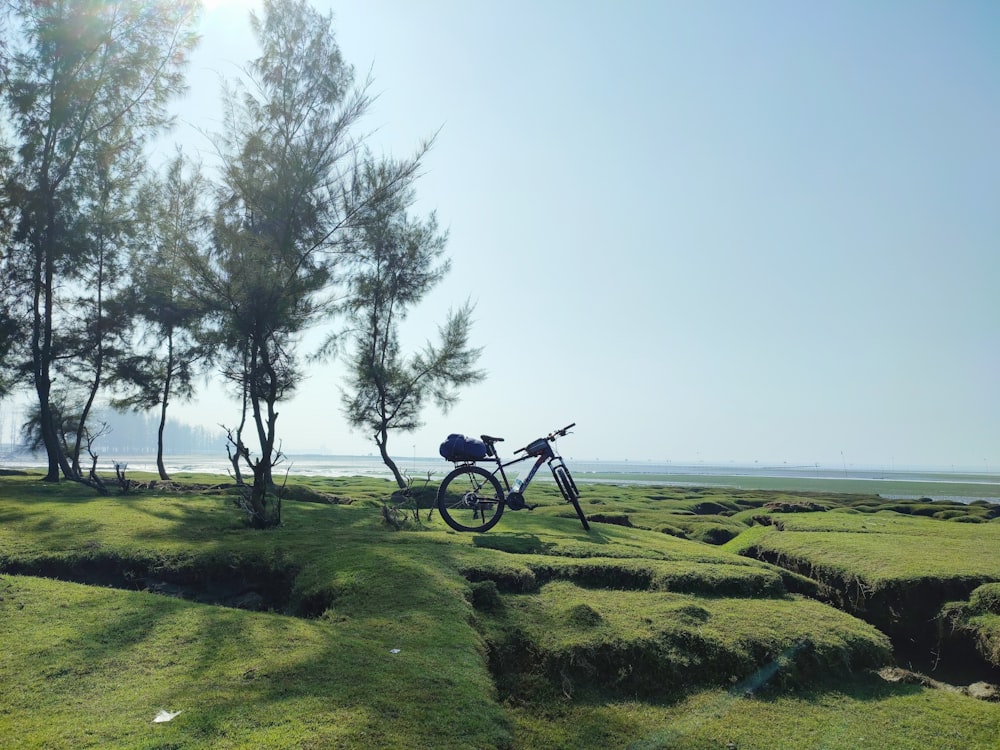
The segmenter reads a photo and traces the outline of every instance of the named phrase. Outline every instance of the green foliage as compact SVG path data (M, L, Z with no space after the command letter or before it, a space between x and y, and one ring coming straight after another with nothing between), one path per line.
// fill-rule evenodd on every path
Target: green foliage
M129 353L116 362L111 384L120 395L113 403L118 408L148 409L159 406L159 425L157 435L157 465L160 479L169 480L163 461L164 448L163 437L168 405L174 399L185 400L193 395L195 377L206 368L214 352L213 343L203 327L209 308L193 294L197 280L193 272L207 251L208 237L207 185L197 168L192 167L179 151L161 177L147 177L135 202L141 228L131 254L134 284L124 303L130 316L144 324L130 343Z
M427 343L423 351L406 357L399 340L399 327L412 307L421 301L445 276L450 264L443 256L447 236L439 231L433 212L425 221L412 217L409 212L416 197L411 185L413 168L419 163L419 156L410 163L399 164L367 158L355 177L354 191L365 198L365 210L358 213L347 243L347 258L351 269L346 300L341 304L349 320L348 336L353 348L349 386L344 395L345 413L350 424L371 434L387 467L391 470L401 489L407 484L388 451L389 432L396 430L407 432L420 427L420 412L429 398L445 411L456 401L458 388L481 381L485 373L474 368L481 350L469 346L472 310L470 303L451 313L439 331L440 344Z
M167 121L166 102L182 88L182 67L195 38L191 31L193 5L189 2L80 2L40 3L18 0L5 8L14 34L7 38L10 48L1 63L4 74L3 96L17 158L3 184L2 204L11 208L12 240L3 256L3 277L32 304L25 312L26 345L20 352L19 371L29 373L38 399L41 436L49 458L48 479L83 478L77 461L87 418L108 361L119 354L114 335L126 327L107 295L126 286L122 258L132 225L127 206L135 181L142 148ZM70 409L78 418L72 466L57 434L51 402L54 375L63 383L75 382L82 392Z
M355 90L353 69L344 61L334 35L332 16L319 13L302 0L267 0L261 17L251 13L251 24L262 51L245 67L246 79L227 91L225 130L215 141L222 163L222 177L215 210L212 252L207 259L195 258L201 299L214 311L223 353L223 373L243 402L239 425L229 432L235 463L244 462L255 476L250 504L254 518L273 516L273 508L265 507L273 483L272 470L278 461L277 405L294 391L302 377L299 343L304 330L334 313L333 286L337 242L359 207L348 182L356 146L353 129L371 102L363 85ZM252 457L242 435L249 410L257 440L256 455Z

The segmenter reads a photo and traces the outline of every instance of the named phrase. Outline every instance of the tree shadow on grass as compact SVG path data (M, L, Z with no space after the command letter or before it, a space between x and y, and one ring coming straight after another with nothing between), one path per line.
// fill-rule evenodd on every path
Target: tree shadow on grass
M492 549L513 554L548 554L554 546L534 534L523 532L498 532L489 534L481 534L474 536L472 540L473 546L480 548Z
M99 522L83 517L72 519L55 515L43 508L35 508L25 505L17 506L7 505L0 510L0 526L14 535L16 542L4 549L6 561L14 564L22 554L26 557L37 558L39 550L49 554L57 554L66 550L92 549L99 534L100 526Z
M821 747L840 748L898 746L894 740L907 736L900 724L909 723L923 731L937 723L932 712L922 713L920 689L914 686L891 685L868 673L851 678L818 681L815 685L747 693L741 687L705 686L700 689L641 700L622 711L615 706L620 699L597 691L573 696L573 702L553 717L563 729L566 746L588 747L619 746L635 750L653 750L660 748L777 747ZM931 745L909 742L906 747L950 747L958 745ZM530 728L537 718L529 715L524 724ZM986 731L986 720L980 721L979 733ZM945 729L954 730L956 719Z

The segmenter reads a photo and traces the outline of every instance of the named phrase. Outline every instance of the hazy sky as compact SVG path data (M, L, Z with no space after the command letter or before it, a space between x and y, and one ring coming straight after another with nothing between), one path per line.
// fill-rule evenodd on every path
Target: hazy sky
M992 2L590 2L317 0L316 7L334 11L339 45L362 78L371 68L378 98L365 121L374 149L402 156L440 129L418 188L420 212L435 210L450 234L451 275L406 322L403 343L419 348L450 307L470 298L477 304L474 341L485 348L481 363L490 375L445 416L428 407L425 428L394 437L394 454L433 455L448 432L504 435L508 449L575 420L578 431L560 444L567 458L994 468L1000 466L1000 4ZM176 107L181 121L170 137L210 159L207 143L193 128L215 129L219 80L255 53L244 2L214 0L202 18L203 41L190 69L191 94ZM376 449L368 436L350 431L341 412L339 365L316 366L296 398L281 407L278 428L286 449L363 455ZM237 422L236 404L212 389L197 405L173 408L175 417L208 424Z

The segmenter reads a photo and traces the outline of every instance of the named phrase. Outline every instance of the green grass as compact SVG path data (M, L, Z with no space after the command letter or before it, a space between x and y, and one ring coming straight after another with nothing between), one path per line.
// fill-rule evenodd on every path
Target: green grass
M893 583L923 579L975 579L1000 580L1000 524L968 524L884 511L872 514L831 512L772 514L781 525L758 527L728 544L727 549L741 552L752 547L774 555L801 561L814 571L863 578L871 587L880 588Z
M525 747L535 750L560 750L566 748L626 748L630 750L719 750L728 746L746 750L772 750L776 748L891 748L895 750L923 750L927 748L973 748L985 750L996 747L997 706L953 694L911 686L893 686L871 677L846 683L836 682L808 689L750 698L727 690L709 690L695 693L680 702L667 705L634 701L580 704L565 702L513 709L515 732Z
M150 594L13 576L1 581L0 641L19 645L0 656L0 736L23 736L24 747L229 747L432 746L437 747L502 746L509 741L508 720L493 699L494 686L481 654L480 635L469 625L470 607L464 596L468 584L452 567L439 565L437 534L394 534L384 531L374 510L289 502L283 527L265 532L250 531L223 499L170 495L163 497L92 498L81 488L55 487L52 495L32 484L24 500L14 500L5 481L0 517L0 548L5 569L17 565L84 569L113 562L171 580L189 581L228 569L251 569L255 576L297 569L289 598L291 608L316 599L330 603L321 617L312 619L210 606ZM459 706L468 699L482 706L472 717L453 712L428 720L428 711L438 702ZM153 725L151 719L160 708L184 711L173 723Z
M874 628L818 602L794 596L739 598L670 593L585 589L561 581L548 584L533 595L505 595L483 615L495 670L502 673L502 693L518 701L550 700L577 695L627 697L633 695L676 697L704 685L744 686L744 691L755 691L767 676L773 684L794 685L836 674L848 676L889 662L889 641Z
M84 747L125 748L184 746L221 748L260 747L331 747L343 742L381 747L425 746L456 747L503 745L509 736L502 710L492 701L490 679L476 655L476 637L459 617L445 615L453 626L449 639L430 639L425 628L433 621L428 612L423 623L412 615L397 623L383 618L349 617L332 622L200 605L166 597L29 578L6 577L0 585L3 597L2 638L9 646L0 660L0 736L17 737L21 747L68 748ZM474 699L482 709L470 717L445 714L428 723L426 712L431 702L458 703ZM168 725L151 723L160 708L183 713Z
M889 659L887 639L869 625L814 599L818 584L802 575L736 553L778 538L814 534L850 546L859 574L875 563L877 548L855 544L855 537L987 544L1000 525L957 523L933 518L857 512L775 513L768 503L818 503L828 507L877 506L880 499L678 488L582 487L588 514L607 513L616 523L594 523L589 535L551 487L532 488L537 511L507 514L489 534L455 534L434 515L397 532L383 524L381 510L395 486L378 479L290 479L281 527L259 532L246 527L224 490L144 492L101 499L79 486L0 477L0 737L15 748L432 747L436 748L677 747L860 747L868 737L893 737L893 747L992 747L996 707L942 691L883 683L867 671ZM273 611L253 612L114 587L145 587L154 581L176 586L192 598L246 586L264 592ZM702 523L743 532L725 546L698 541ZM760 512L780 516L787 531L747 525ZM159 709L183 712L168 724L151 722ZM86 586L53 577L90 579ZM904 566L889 554L887 568Z
M642 475L643 481L653 484L690 486L715 489L725 492L768 491L849 494L855 495L925 497L965 497L995 499L1000 497L1000 476L992 474L937 473L934 481L911 480L809 477L777 477L734 475L685 474L651 474ZM580 480L634 481L635 474L594 473L579 476Z

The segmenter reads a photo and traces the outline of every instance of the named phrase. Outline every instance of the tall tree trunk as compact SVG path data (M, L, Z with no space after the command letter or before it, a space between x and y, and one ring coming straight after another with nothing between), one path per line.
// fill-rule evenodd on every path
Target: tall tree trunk
M166 418L166 414L170 392L173 367L173 332L172 327L167 333L168 352L166 368L166 373L160 411L160 418L157 437L157 467L160 480L169 481L170 477L165 469L163 457L163 440Z
M157 456L156 461L159 478L163 481L170 481L171 478L165 468L164 460L163 439L166 417L167 404L165 400L161 405L157 439Z
M277 387L276 374L267 355L266 345L253 342L248 360L249 396L261 454L255 461L251 461L248 454L244 454L253 471L254 481L248 498L254 526L262 529L280 524L280 501L274 491L272 468L275 461L274 451L275 429L277 414L273 408L277 398ZM269 495L274 498L274 509L268 509ZM265 378L267 383L266 389L261 387ZM266 405L266 418L263 412Z
M49 394L51 387L50 382L36 372L36 390L39 400L39 409L40 429L44 446L47 454L48 464L47 472L43 480L50 482L58 482L60 478L59 447L59 440L55 429L54 420L49 399Z
M64 453L51 406L51 389L52 325L53 265L50 252L42 247L36 250L33 272L33 319L31 340L34 384L39 401L40 430L48 461L48 469L43 481L58 482L60 478L60 469L67 478L75 478Z
M274 516L274 512L270 514L267 506L268 493L271 487L271 483L264 475L270 473L270 467L268 462L261 458L253 466L254 482L250 492L250 499L253 515L253 525L258 528L265 528L277 524L281 519Z
M276 422L278 415L274 408L278 398L277 374L271 362L266 343L257 346L251 360L252 375L255 386L250 390L253 414L261 452L260 460L261 466L260 471L255 470L255 484L259 475L269 488L274 485L272 469L275 462L274 449L276 430ZM262 404L259 384L266 376L267 386ZM266 405L266 418L262 410Z

